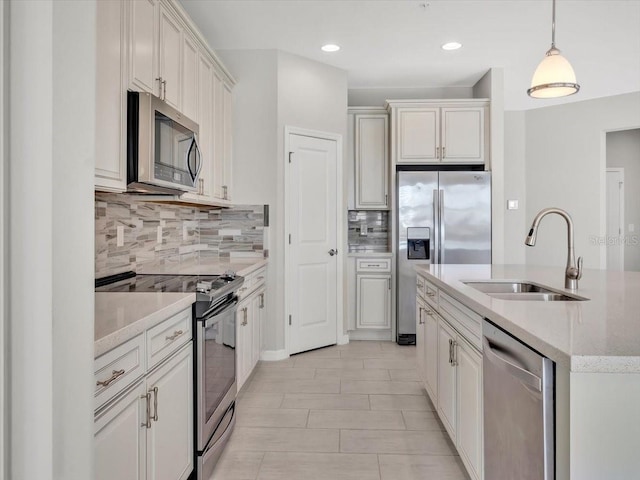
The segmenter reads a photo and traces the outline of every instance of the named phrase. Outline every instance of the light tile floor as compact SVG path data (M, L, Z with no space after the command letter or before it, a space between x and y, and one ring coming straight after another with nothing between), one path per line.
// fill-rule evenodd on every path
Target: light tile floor
M297 355L281 362L261 362L239 395L236 428L211 480L468 480L462 464L420 382L415 367L415 347L401 347L391 342L352 342L348 345L330 347Z

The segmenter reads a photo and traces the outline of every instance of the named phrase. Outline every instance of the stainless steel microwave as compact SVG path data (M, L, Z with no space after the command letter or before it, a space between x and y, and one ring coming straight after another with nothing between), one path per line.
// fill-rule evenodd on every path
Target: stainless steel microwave
M198 143L199 128L197 124L158 98L148 93L128 92L127 115L127 191L136 193L149 194L181 195L186 192L197 190L198 178L202 165L202 161Z

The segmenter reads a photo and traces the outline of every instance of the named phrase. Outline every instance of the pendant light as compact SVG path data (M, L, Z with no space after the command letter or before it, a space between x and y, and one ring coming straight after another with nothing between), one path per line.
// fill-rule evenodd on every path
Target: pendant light
M576 81L576 77L573 68L566 58L561 55L559 50L555 47L555 0L553 0L552 9L552 39L551 48L547 51L545 56L538 66L533 76L531 87L527 91L528 95L535 98L553 98L566 96L574 94L578 92L580 88Z

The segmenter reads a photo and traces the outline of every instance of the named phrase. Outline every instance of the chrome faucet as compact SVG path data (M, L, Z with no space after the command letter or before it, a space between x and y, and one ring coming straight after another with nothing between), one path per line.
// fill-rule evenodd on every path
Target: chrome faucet
M567 264L565 272L565 288L572 290L578 290L578 281L582 276L583 257L579 257L576 265L574 250L574 234L573 223L570 215L564 210L557 208L547 208L540 211L534 219L529 232L524 243L528 246L534 246L536 242L537 230L540 222L545 215L554 213L563 217L567 223L568 231L568 251Z

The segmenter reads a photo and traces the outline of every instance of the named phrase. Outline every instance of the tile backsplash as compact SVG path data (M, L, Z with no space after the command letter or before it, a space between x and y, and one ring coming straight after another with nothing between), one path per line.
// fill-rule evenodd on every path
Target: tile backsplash
M119 194L95 193L95 270L96 278L131 270L136 271L140 266L177 264L197 261L201 258L222 257L264 257L264 211L262 205L236 206L226 209L209 209L202 207L140 201L130 196ZM117 229L120 225L123 230L123 246L117 246Z
M389 211L362 211L352 210L348 212L348 243L350 252L386 252L390 251L389 238ZM366 236L360 234L366 224L367 233Z

